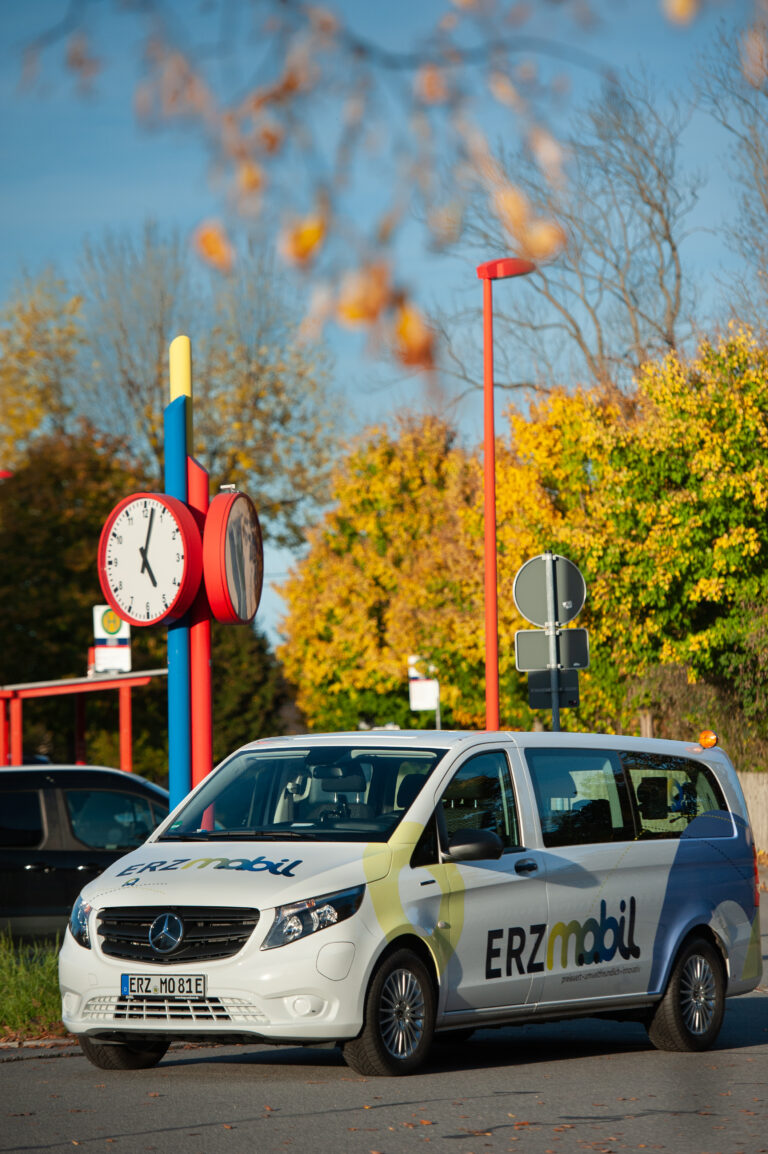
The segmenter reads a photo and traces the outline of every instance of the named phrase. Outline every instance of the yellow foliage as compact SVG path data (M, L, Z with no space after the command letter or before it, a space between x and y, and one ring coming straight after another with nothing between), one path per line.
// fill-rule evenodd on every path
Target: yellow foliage
M50 274L44 274L39 280L22 284L0 314L0 468L13 470L23 459L28 442L37 432L57 427L67 409L68 393L81 341L80 322L81 298L68 294L63 283Z

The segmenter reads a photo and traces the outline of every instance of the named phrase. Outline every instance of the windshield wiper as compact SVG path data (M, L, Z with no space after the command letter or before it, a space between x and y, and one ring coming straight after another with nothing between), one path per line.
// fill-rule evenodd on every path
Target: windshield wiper
M218 830L210 831L197 830L185 832L169 832L160 836L157 840L221 841L234 840L268 840L272 841L291 840L314 840L315 831L271 830Z

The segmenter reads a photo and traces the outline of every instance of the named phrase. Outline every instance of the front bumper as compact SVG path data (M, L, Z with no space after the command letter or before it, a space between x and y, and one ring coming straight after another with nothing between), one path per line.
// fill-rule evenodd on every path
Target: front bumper
M179 1040L226 1038L247 1041L319 1043L354 1038L362 1029L364 998L372 961L370 954L371 940L359 916L285 946L269 950L259 949L271 919L258 926L245 946L233 958L174 966L128 962L105 956L97 945L89 950L79 945L68 930L58 960L64 1024L71 1033L114 1040L147 1035ZM121 975L127 973L165 978L204 973L207 985L206 994L146 994L122 996ZM364 949L352 927L362 931Z

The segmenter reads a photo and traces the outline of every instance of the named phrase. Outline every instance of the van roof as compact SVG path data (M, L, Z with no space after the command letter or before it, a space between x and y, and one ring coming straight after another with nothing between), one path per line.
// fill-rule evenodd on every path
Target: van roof
M720 746L705 750L696 740L687 741L585 732L518 731L426 730L396 730L383 728L349 732L304 734L263 738L247 744L242 749L261 749L268 747L333 745L378 747L383 749L414 748L438 748L449 749L463 744L508 741L520 747L541 747L551 745L553 741L578 748L614 748L618 745L638 751L657 752L691 757L706 755L708 760L719 760L725 756Z

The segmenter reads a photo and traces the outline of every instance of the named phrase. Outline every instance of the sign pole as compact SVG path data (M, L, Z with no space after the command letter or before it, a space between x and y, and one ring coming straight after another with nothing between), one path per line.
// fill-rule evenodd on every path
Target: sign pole
M557 733L560 729L559 702L559 668L557 634L557 607L555 584L554 556L550 550L544 554L546 567L547 621L546 631L548 636L549 650L549 664L552 701L552 731Z

